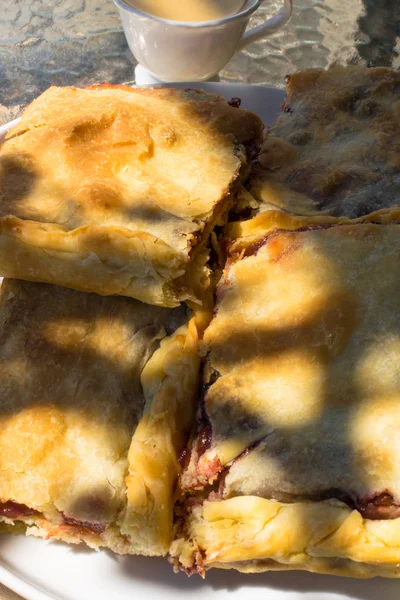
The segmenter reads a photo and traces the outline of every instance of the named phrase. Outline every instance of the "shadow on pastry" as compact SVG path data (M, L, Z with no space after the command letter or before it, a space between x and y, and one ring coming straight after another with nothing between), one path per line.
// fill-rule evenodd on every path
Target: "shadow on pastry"
M400 77L397 71L384 68L369 68L352 65L346 67L333 65L328 70L310 69L287 77L287 97L284 104L284 111L267 135L259 157L259 165L254 169L246 186L258 204L254 212L268 210L272 206L299 215L323 214L356 218L381 209L398 205L400 189L398 139L399 130L397 114L400 91ZM366 0L367 6L375 4Z
M127 529L123 532L127 508L127 476L132 466L128 454L134 433L142 420L146 400L149 413L152 397L145 397L142 381L143 370L168 335L187 323L189 311L184 307L170 309L147 305L128 298L97 296L50 285L4 279L0 299L0 472L0 517L8 526L22 520L28 527L31 535L77 543L84 541L91 547L107 546L120 553L136 550ZM150 434L148 442L154 445L153 453L161 452ZM151 545L143 539L143 549L151 553ZM158 380L157 364L151 374ZM166 352L166 361L172 360Z
M399 285L396 266L400 255L399 225L358 224L292 231L279 231L265 238L254 251L231 259L225 270L216 313L204 337L208 365L217 376L204 395L204 421L208 432L207 445L198 443L202 428L192 442L191 454L181 479L182 506L177 508L177 539L171 550L189 574L213 567L234 568L248 572L294 568L361 577L378 575L399 576L393 560L400 562L400 540L396 537L400 513L400 472L396 446L400 420L400 381L397 367L400 356Z
M254 152L260 148L263 129L261 120L250 112L229 106L222 97L197 90L159 89L143 89L120 86L99 86L94 89L58 88L53 86L26 108L19 123L10 132L0 151L0 238L8 248L3 254L0 246L0 275L50 283L104 295L118 294L161 306L178 306L181 300L202 300L203 280L208 278L206 246L211 232L231 206L238 188L248 174Z
M33 159L27 154L20 153L15 155L0 157L0 205L7 203L9 207L8 214L15 207L21 205L31 192L34 187L37 176Z

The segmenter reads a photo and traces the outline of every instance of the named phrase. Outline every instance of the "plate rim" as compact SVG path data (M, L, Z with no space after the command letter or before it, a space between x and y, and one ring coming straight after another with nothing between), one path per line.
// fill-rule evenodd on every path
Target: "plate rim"
M18 117L0 126L0 139L6 135L9 130L20 122L21 118L22 117Z
M4 587L20 596L25 600L62 600L62 598L48 593L34 583L25 579L21 576L16 574L11 568L7 568L4 564L0 557L0 582Z

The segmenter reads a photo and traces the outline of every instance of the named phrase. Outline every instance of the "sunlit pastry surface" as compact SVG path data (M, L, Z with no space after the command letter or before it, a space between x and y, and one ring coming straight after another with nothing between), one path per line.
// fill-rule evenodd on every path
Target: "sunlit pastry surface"
M176 542L173 552L181 554L186 567L232 566L246 570L291 566L324 572L331 570L361 576L379 574L379 564L383 574L396 575L400 554L400 505L398 432L400 420L400 383L397 367L400 355L399 316L400 291L397 270L400 253L399 225L357 224L311 227L293 231L278 231L252 244L240 239L231 246L226 269L218 286L215 316L204 336L205 388L198 433L182 481L183 491L199 501L190 500L188 521L183 527L189 540ZM365 566L353 565L352 561L369 563Z
M45 284L5 280L0 291L0 470L0 520L12 528L22 522L28 534L76 543L83 541L93 548L105 546L119 553L165 554L171 539L172 525L173 490L179 467L177 460L192 420L198 372L196 323L185 307L170 309L147 305L133 299L118 297L103 297Z
M247 169L249 152L261 143L262 125L260 119L251 113L228 105L223 97L198 90L144 89L107 85L86 89L51 87L26 108L19 124L11 130L0 152L0 275L62 285L78 290L106 295L119 294L162 306L173 306L185 299L197 300L208 283L209 271L206 266L208 237L214 226L219 223L233 201L237 183Z

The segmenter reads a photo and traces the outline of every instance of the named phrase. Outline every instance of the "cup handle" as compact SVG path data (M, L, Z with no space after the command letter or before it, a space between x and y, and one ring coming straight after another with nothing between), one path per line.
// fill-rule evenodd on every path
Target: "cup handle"
M289 20L292 13L293 3L292 5L292 0L284 0L284 6L280 9L278 13L260 25L249 30L244 33L238 47L239 51L249 44L265 36L275 32L285 24Z

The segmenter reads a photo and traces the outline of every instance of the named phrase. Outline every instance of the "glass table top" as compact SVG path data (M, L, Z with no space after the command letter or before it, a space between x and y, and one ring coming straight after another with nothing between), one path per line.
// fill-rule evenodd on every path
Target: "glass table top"
M16 116L23 106L52 84L81 86L106 81L114 83L134 80L135 61L127 46L117 10L111 0L0 0L0 122L5 122ZM310 67L325 67L333 63L359 63L374 66L382 65L400 68L400 0L295 0L294 11L290 22L280 31L248 47L233 58L221 73L221 80L283 87L285 74ZM257 25L280 7L280 0L266 0L252 18L251 25Z

